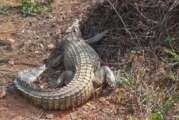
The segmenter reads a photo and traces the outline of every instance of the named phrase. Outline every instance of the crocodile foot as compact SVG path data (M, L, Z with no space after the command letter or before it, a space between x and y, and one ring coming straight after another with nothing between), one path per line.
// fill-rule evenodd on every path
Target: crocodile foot
M117 83L114 75L111 69L107 66L102 66L96 70L95 74L95 78L93 82L94 86L97 87L101 86L103 83L110 87L111 88L115 88Z
M74 76L74 73L72 72L73 71L67 70L65 71L59 76L57 80L51 81L49 84L51 88L63 87L61 86L66 85L73 79Z

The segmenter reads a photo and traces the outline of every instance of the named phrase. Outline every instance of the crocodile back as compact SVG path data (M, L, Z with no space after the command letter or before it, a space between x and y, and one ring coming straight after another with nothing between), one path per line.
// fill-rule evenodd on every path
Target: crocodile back
M87 44L83 41L79 40L80 41L70 41L66 40L63 44L64 54L64 61L65 69L74 71L75 73L74 77L70 83L63 87L59 89L47 89L49 90L40 89L32 87L24 81L18 80L15 81L16 86L28 99L32 101L35 105L43 107L45 109L58 109L62 110L72 108L80 105L84 103L90 98L94 91L92 81L94 78L94 72L99 65L100 63L99 58L96 52Z
M100 64L100 59L98 55L92 47L84 42L84 40L72 41L65 40L63 44L64 54L64 61L65 69L68 70L72 70L73 72L78 71L79 71L83 68L87 68L92 67L94 68L94 71ZM84 71L83 69L82 71Z

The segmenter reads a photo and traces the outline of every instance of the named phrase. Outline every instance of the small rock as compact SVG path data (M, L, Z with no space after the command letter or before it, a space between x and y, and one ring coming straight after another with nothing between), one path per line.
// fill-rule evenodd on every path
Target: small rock
M93 105L89 103L86 104L86 105L93 109L95 109L97 108Z
M40 53L40 51L36 51L33 53L38 54Z
M98 100L103 103L104 102L106 101L104 97L102 97Z
M10 38L6 39L11 43L14 43L16 41L14 39Z
M40 43L39 46L42 48L44 48L43 44Z
M9 63L7 64L14 65L14 61L15 60L11 59L7 62Z
M48 119L52 119L54 117L53 114L47 114L46 117Z
M55 46L53 44L49 44L48 46L47 44L48 49L50 49L50 50L54 48Z
M4 98L6 94L6 88L4 87L0 87L0 99Z

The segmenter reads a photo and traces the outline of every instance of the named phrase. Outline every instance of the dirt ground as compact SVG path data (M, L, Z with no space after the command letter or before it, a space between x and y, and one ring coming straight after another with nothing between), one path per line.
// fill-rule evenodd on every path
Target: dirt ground
M20 14L16 8L17 4L16 0L1 1L1 9L5 6L10 6L14 7L14 10L8 13L4 14L0 14L0 40L5 43L0 48L0 76L1 84L7 86L7 94L4 99L0 99L0 119L5 120L42 120L46 119L61 120L68 120L77 118L86 119L109 119L113 120L117 117L115 101L111 97L115 95L115 90L109 97L96 97L92 98L84 105L73 110L65 111L45 111L41 109L36 107L28 102L13 86L12 82L17 72L23 69L31 67L36 66L42 63L44 59L46 59L51 50L50 44L52 46L60 40L61 34L74 20L76 18L82 14L81 11L85 10L93 1L89 1L71 0L65 1L63 0L55 1L52 5L53 12L44 13L36 17L24 17Z

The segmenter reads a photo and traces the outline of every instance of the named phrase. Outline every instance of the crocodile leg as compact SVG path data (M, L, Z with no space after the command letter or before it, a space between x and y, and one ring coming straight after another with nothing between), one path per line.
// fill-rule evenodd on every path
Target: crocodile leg
M109 31L110 30L106 30L104 31L100 33L99 33L91 38L86 40L84 41L89 44L93 44L101 40L103 39L101 38L104 38Z
M94 86L97 87L98 87L104 83L106 83L109 87L114 88L116 86L116 82L115 77L111 69L107 66L102 66L96 70L95 73L95 80L93 82Z
M41 65L41 66L28 69L26 69L22 71L18 72L17 77L21 79L19 80L23 80L21 81L26 80L27 83L30 84L34 82L35 80L36 82L37 77L46 70L46 66L45 65Z
M59 76L57 80L53 81L52 81L49 83L51 88L62 87L63 85L67 85L73 78L74 76L74 72L70 71L71 70L67 70L65 71Z

